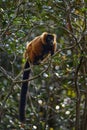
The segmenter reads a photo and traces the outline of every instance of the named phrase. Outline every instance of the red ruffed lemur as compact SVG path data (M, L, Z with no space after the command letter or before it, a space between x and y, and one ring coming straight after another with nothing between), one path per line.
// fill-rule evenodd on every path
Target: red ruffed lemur
M24 70L23 76L23 80L25 80L29 79L29 75L31 70L27 68L31 67L30 66L30 64L37 65L41 63L41 61L45 59L49 54L53 55L55 52L57 47L56 40L56 35L54 34L52 34L45 32L43 33L41 34L43 35L38 36L30 42L27 44L25 53L24 53L26 61L24 68L24 69L28 69L26 70ZM28 81L22 83L20 98L20 103L19 114L20 120L23 124L25 121L25 114L26 98L28 86Z

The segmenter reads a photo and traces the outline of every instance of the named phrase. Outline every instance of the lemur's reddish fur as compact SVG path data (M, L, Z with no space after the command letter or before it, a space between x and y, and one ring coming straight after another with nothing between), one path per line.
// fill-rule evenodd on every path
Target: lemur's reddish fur
M26 69L30 67L30 63L33 64L38 64L43 60L50 54L53 55L55 52L57 47L56 46L56 35L54 34L52 34L45 32L43 33L41 34L43 35L38 36L32 40L32 41L27 44L26 49L24 54L25 56L26 61L24 69ZM19 111L20 121L23 122L25 121L25 111L26 101L26 97L28 86L28 80L27 82L23 82L22 85L20 99L20 106ZM30 70L26 70L28 71L24 71L23 76L23 80L25 80L29 78Z

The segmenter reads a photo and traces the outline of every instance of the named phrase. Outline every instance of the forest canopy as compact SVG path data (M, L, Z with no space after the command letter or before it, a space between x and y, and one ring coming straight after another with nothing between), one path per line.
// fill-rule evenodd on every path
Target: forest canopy
M23 68L25 61L23 54L25 50L27 43L33 39L37 36L42 34L44 32L55 33L57 36L57 52L45 62L42 64L34 66L30 66L32 70L27 99L26 118L26 122L24 126L24 130L87 130L87 1L85 0L39 0L0 0L0 91L0 130L14 130L21 129L20 125L19 116L19 106L21 85L23 72Z

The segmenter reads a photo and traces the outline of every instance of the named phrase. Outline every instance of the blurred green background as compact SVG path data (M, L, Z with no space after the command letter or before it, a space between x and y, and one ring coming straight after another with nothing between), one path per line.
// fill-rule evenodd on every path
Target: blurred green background
M37 76L45 69L48 67L48 70L43 73L37 78L30 81L29 90L29 94L27 103L26 116L26 123L23 130L87 130L87 69L87 1L85 0L40 0L0 0L0 130L17 130L21 129L19 120L18 115L19 117L19 105L20 95L21 83L13 83L22 79L22 75L21 71L23 70L23 66L25 62L23 55L26 45L26 43L30 41L35 37L41 34L45 31L46 32L55 33L57 36L57 50L56 54L52 58L50 66L48 61L42 65L32 67L32 77Z

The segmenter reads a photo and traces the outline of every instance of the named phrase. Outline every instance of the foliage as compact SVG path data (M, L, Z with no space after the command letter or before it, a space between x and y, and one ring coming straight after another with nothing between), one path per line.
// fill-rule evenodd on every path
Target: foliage
M1 88L0 97L0 130L6 130L20 129L20 123L18 117L18 110L19 106L21 83L20 85L21 78L22 80L23 65L25 61L23 58L23 53L27 42L31 40L36 36L40 34L45 31L58 34L57 35L58 49L56 53L52 58L50 64L50 60L42 65L32 67L32 76L33 80L30 81L29 92L27 108L26 113L27 120L24 129L27 130L36 130L34 129L43 130L86 130L87 128L87 67L87 42L86 44L87 38L87 4L86 0L70 0L72 1L64 0L36 0L38 1L30 0L0 0L0 19L1 17L0 24L0 90Z

